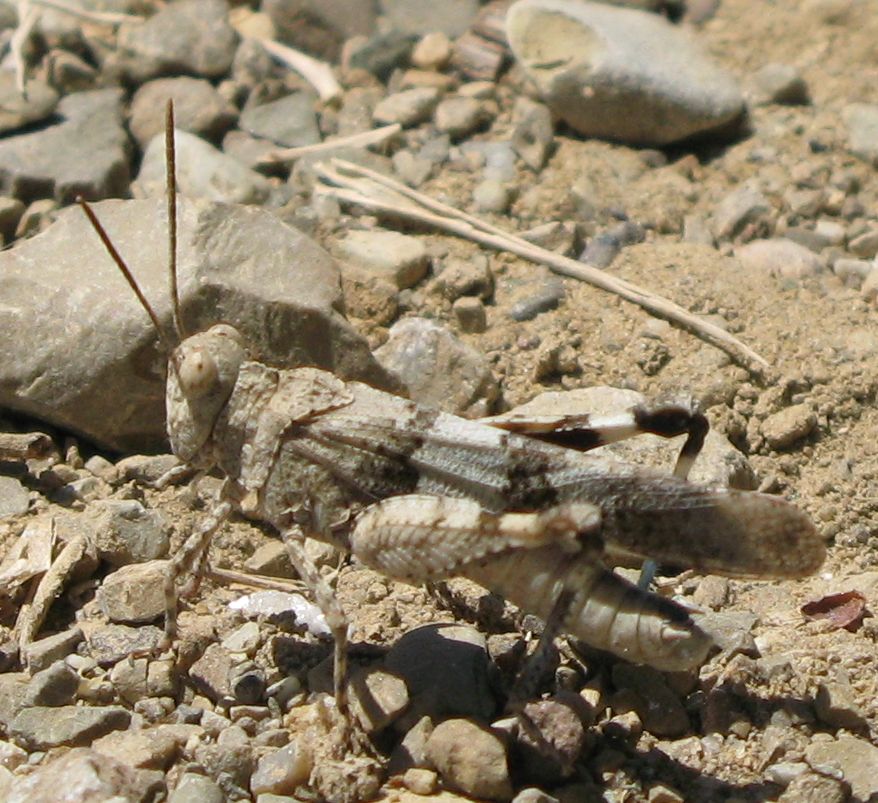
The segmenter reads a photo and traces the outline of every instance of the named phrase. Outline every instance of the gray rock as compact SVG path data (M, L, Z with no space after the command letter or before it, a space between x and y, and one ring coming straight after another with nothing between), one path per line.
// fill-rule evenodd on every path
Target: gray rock
M32 642L26 647L23 658L31 673L35 673L47 668L55 662L75 652L77 646L83 639L83 634L79 626Z
M745 185L732 191L718 203L713 213L713 228L716 238L722 240L731 239L741 233L745 226L763 224L772 211L771 203L758 189Z
M856 156L878 168L878 104L853 103L844 107L842 111L842 118L847 129L848 149Z
M250 791L255 795L279 795L292 794L295 789L308 781L313 765L311 753L300 739L260 758L250 780Z
M451 307L461 331L468 333L480 333L485 331L487 327L487 318L485 306L479 297L464 296L455 300Z
M110 732L127 728L132 714L125 709L117 706L82 706L68 705L57 707L45 707L41 706L25 708L16 715L9 727L11 737L22 746L32 750L43 750L63 745L78 746L90 743L95 739Z
M612 671L613 682L617 689L629 692L626 696L626 700L635 710L643 724L644 729L658 736L679 737L688 732L691 727L688 716L678 695L671 690L661 672L646 666L637 666L620 662L614 665Z
M136 500L111 499L98 502L91 507L88 514L93 523L94 541L100 557L116 567L165 557L168 553L169 541L165 519L159 511L144 508L142 504Z
M511 803L558 803L558 799L537 788L530 787L521 790L513 799Z
M414 36L392 29L367 38L357 37L348 43L345 49L348 67L352 69L363 69L384 81L389 77L392 71L406 62L413 45Z
M387 342L375 351L375 356L385 369L398 377L408 390L412 399L420 403L440 407L448 412L478 416L487 414L499 395L498 385L484 356L464 344L451 332L430 320L421 318L407 318L391 326Z
M415 126L429 119L439 102L441 95L439 89L427 87L419 87L405 90L389 95L377 104L373 111L373 119L376 123L383 124L397 123L405 127Z
M316 96L310 90L291 93L271 102L245 108L239 120L239 127L253 136L269 140L279 145L290 147L315 144L321 141L315 109L317 102Z
M56 108L59 97L55 89L37 78L31 77L27 83L27 95L23 96L16 85L16 77L14 72L5 69L0 75L0 135L4 135L28 124L40 121L49 117Z
M450 59L452 52L452 44L447 34L440 31L426 32L411 51L411 62L413 66L423 70L438 71L443 69Z
M494 278L487 259L484 255L477 254L470 259L465 260L454 258L447 259L443 265L441 271L432 286L450 300L454 300L462 296L477 296L483 299L488 299L493 295L494 287Z
M665 145L727 126L743 113L743 97L733 78L709 60L693 38L658 15L591 2L568 0L519 0L507 12L506 31L513 53L553 111L580 133L642 145Z
M261 5L261 9L270 16L278 31L280 41L288 42L320 58L335 59L343 41L355 36L367 36L374 32L377 12L375 0L266 0Z
M69 210L48 231L13 250L0 253L0 266L5 277L0 297L0 367L1 405L76 431L117 450L158 449L164 442L164 361L156 352L156 338L149 321L79 210ZM348 378L358 378L377 386L394 387L394 383L372 358L365 342L338 313L341 303L337 266L317 244L264 211L181 200L179 208L179 271L184 323L191 332L221 320L235 323L267 363L278 365L318 365ZM164 242L164 202L109 201L95 209L121 253L130 256L141 287L168 328L170 319L164 247L151 247L157 236Z
M120 29L118 45L120 66L136 84L164 75L179 73L190 74L207 78L217 78L228 72L233 60L238 37L228 20L228 4L223 0L183 0L167 5L143 23L124 26Z
M62 706L72 702L78 688L79 680L78 674L62 660L58 660L45 669L35 673L32 677L28 686L25 702L27 706Z
M413 723L426 716L436 719L444 717L471 717L482 720L490 719L496 712L496 704L489 677L489 662L484 637L468 625L431 624L419 627L404 634L392 647L385 659L386 668L404 678L412 701L404 721Z
M177 185L180 193L188 197L224 203L259 204L266 200L271 189L267 179L193 134L177 130L175 134L177 169ZM151 141L146 149L138 176L132 184L132 192L135 198L164 198L166 193L165 142L164 134L157 134Z
M784 791L777 799L779 803L848 803L850 796L847 785L840 780L813 772L807 772L799 775L792 780Z
M794 66L787 64L769 63L758 70L752 77L752 101L757 105L775 104L796 105L808 104L810 100L807 84L799 72Z
M539 171L543 168L549 156L554 140L554 128L550 111L547 106L523 96L516 99L512 116L513 127L511 143L516 152L532 170Z
M14 236L20 220L25 210L25 205L19 199L4 196L0 196L0 235L2 235L4 243L11 241Z
M0 476L0 519L23 514L28 510L30 497L27 489L18 480L13 477Z
M394 170L402 181L412 187L417 188L431 176L434 164L429 160L420 157L407 150L399 150L393 155L392 160Z
M354 673L350 681L351 709L367 733L373 734L389 726L409 706L409 697L405 681L397 675L379 667L369 667Z
M486 106L475 98L460 96L445 98L437 106L433 115L434 123L438 131L448 134L452 139L457 140L466 137L487 123L491 116Z
M143 563L139 563L123 566L106 577L97 594L97 598L100 609L111 622L134 624L152 622L165 613L164 583L169 569L167 561L153 560Z
M578 695L571 693L554 698L528 703L523 712L529 723L528 728L519 728L515 746L521 763L518 767L530 782L553 786L571 776L585 744L586 732L580 713L583 704Z
M537 287L531 289L526 296L512 305L508 313L512 319L520 322L531 320L541 313L555 309L565 297L565 291L563 283L560 279L550 278Z
M838 768L841 772L844 780L849 784L854 799L866 801L872 796L878 793L878 747L866 740L842 734L837 740L814 741L806 749L806 760L820 774L829 774L824 771L827 767Z
M511 800L513 793L503 741L490 729L464 719L449 719L436 726L426 743L427 758L439 773L445 785L473 797L501 801Z
M7 731L15 717L25 706L25 699L30 678L26 673L8 672L0 674L0 722Z
M867 726L867 721L855 699L855 694L849 682L829 681L819 683L815 701L815 710L819 719L832 727L858 730Z
M362 230L349 232L337 244L339 258L347 261L386 281L393 283L399 289L410 288L423 279L427 272L429 261L425 245L421 239L386 230Z
M866 259L871 259L878 255L878 229L874 228L870 228L865 231L852 238L848 245L848 249L857 256Z
M164 634L162 630L152 625L135 627L112 624L92 629L86 636L90 655L99 665L108 665L115 664L135 653L148 654L154 652L162 641Z
M202 655L191 667L188 675L201 691L214 701L229 701L233 698L232 677L235 663L231 654L220 645L215 643L208 646Z
M63 122L31 132L0 139L0 191L26 201L38 197L51 196L60 203L69 203L79 194L94 199L127 194L129 181L128 138L122 124L122 92L116 88L71 94L60 101L56 112Z
M473 190L473 202L478 211L500 214L506 213L512 200L512 195L510 189L497 179L491 178L486 178L475 186Z
M754 240L734 250L735 256L745 268L760 274L793 281L797 281L823 273L825 268L821 259L806 247L785 238L775 238L763 240Z
M53 803L61 798L79 801L124 801L132 803L146 803L164 793L164 783L156 778L153 773L139 772L126 765L87 748L77 748L39 767L31 774L18 778L13 784L6 798L6 803Z
M858 287L862 285L866 278L874 269L875 265L872 260L850 259L836 259L832 265L833 272L837 277L850 286Z
M225 803L226 798L221 788L211 779L203 775L191 773L183 774L177 786L168 798L168 803Z
M166 101L172 98L174 102L175 128L215 142L237 121L238 111L208 81L185 76L156 79L141 86L132 98L129 125L132 135L144 150L155 135L164 133Z
M434 0L426 4L421 0L380 0L380 6L383 14L387 17L394 28L405 33L421 35L433 32L441 32L453 38L465 32L475 18L479 8L479 0Z

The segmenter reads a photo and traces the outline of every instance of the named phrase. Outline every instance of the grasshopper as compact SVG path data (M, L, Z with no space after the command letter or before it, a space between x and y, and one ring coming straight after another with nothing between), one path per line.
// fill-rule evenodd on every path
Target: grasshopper
M807 576L822 564L826 547L808 517L787 501L770 495L693 484L685 478L706 434L708 420L691 405L664 404L607 417L526 418L512 415L472 422L312 367L277 369L251 359L241 333L226 322L194 334L185 334L176 295L172 109L168 110L170 263L175 326L171 335L158 319L86 202L82 206L143 305L167 349L167 431L173 451L185 465L203 471L218 468L225 477L219 500L171 563L167 589L166 637L174 638L177 603L176 583L201 563L211 535L234 510L269 523L281 534L295 568L312 590L335 638L334 690L338 711L346 716L346 618L330 587L304 553L304 538L309 535L351 552L359 561L393 578L418 584L463 575L547 620L545 639L563 631L624 658L666 670L686 670L702 664L713 642L684 607L633 585L608 569L605 560L650 558L733 577L775 578ZM593 447L643 432L688 436L673 475L635 467L589 452Z

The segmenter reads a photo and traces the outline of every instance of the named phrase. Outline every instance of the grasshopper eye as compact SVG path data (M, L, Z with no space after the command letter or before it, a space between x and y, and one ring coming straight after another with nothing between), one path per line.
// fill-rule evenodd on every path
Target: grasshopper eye
M213 357L205 348L195 348L184 354L177 367L177 373L180 387L186 397L191 399L200 397L210 392L216 387L218 380L218 370L216 362Z

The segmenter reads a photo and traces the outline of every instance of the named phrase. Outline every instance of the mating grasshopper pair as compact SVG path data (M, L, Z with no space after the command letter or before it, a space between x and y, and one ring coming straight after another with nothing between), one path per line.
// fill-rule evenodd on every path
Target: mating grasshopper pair
M605 567L604 555L656 559L733 577L797 577L816 571L826 548L807 516L782 499L763 494L695 485L685 479L706 432L707 420L688 405L665 405L590 421L588 417L532 419L508 416L472 422L312 367L281 370L251 360L240 332L226 323L189 336L183 331L174 275L176 228L172 111L168 108L169 214L174 333L169 336L86 203L81 204L147 311L168 351L167 428L173 452L187 465L202 471L218 468L226 477L219 500L171 563L167 591L166 635L174 637L177 600L175 583L201 562L212 533L234 509L270 524L280 532L295 568L314 593L335 638L335 694L340 712L346 713L346 618L330 587L304 553L304 536L312 536L351 552L360 561L391 577L416 583L466 576L548 621L544 639L562 630L617 655L666 670L690 669L703 661L712 643L683 607L634 586ZM688 437L673 475L640 469L587 452L593 447L642 432Z

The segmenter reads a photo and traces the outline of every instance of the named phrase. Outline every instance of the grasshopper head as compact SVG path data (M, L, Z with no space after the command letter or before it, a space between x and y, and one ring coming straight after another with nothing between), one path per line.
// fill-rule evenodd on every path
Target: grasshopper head
M216 421L235 387L240 367L246 358L242 335L233 327L223 323L187 338L173 350L169 362L166 397L168 434L173 451L182 462L192 460L209 441Z

